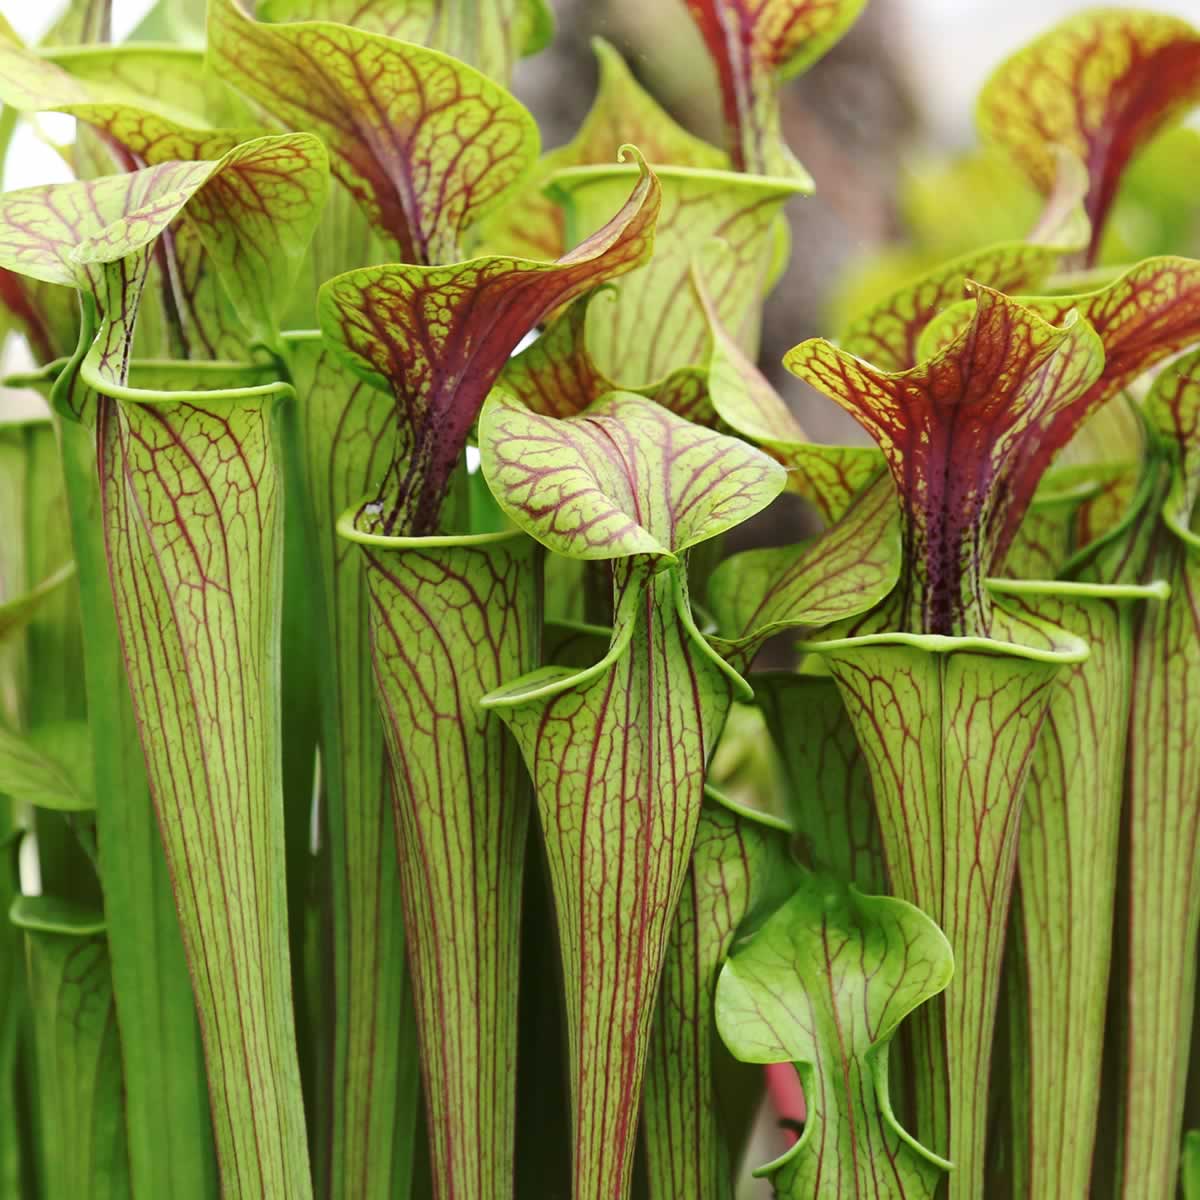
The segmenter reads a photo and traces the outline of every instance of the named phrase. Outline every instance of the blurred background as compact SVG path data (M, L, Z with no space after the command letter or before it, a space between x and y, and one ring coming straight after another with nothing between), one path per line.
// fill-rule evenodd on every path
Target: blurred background
M851 33L784 93L783 130L792 149L816 180L816 196L794 200L790 209L793 237L791 266L768 302L761 363L815 441L863 441L863 433L830 402L807 391L777 366L785 350L813 334L834 335L849 316L931 264L957 253L1027 232L1039 205L1013 170L977 151L973 128L973 99L993 67L1034 36L1088 5L1075 0L871 0ZM540 120L547 149L570 139L590 105L597 79L589 39L599 34L618 47L643 85L686 127L717 144L723 140L714 72L681 0L551 0L559 21L553 47L521 66L515 89ZM1128 197L1113 215L1114 261L1123 261L1122 248L1200 253L1200 220L1194 194L1180 195L1172 208L1171 181L1181 177L1169 146L1146 153L1141 185L1135 168ZM71 141L73 121L55 116L18 131L3 170L6 189L70 178L53 144ZM36 0L0 0L4 15L26 41L35 42L56 17L57 4ZM748 1161L765 1164L789 1144L774 1108L767 1108L758 1124ZM800 513L778 504L752 534L755 540L791 540ZM118 41L139 24L151 0L114 0L114 36ZM1167 11L1200 24L1200 0L1123 0L1124 5ZM769 1186L746 1178L740 1200L769 1198ZM1154 209L1136 204L1139 185L1156 196ZM0 411L27 401L0 389ZM20 365L20 348L9 344L8 366ZM200 11L203 0L181 0Z

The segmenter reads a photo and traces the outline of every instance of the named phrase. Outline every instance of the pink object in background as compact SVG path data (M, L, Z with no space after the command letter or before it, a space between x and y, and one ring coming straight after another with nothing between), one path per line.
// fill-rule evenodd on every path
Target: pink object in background
M794 1066L788 1063L778 1063L765 1066L768 1097L778 1120L802 1124L805 1119L806 1109L802 1088ZM796 1142L798 1134L794 1128L785 1125L781 1127L789 1146Z

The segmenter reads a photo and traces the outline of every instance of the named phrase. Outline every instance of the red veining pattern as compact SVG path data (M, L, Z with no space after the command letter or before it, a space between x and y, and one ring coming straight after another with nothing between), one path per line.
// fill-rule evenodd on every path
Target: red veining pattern
M1101 9L1072 18L1012 57L991 78L980 99L980 125L985 136L1007 146L1041 190L1048 192L1053 184L1053 147L1063 144L1084 159L1091 181L1086 207L1094 229L1087 259L1093 262L1122 173L1132 156L1160 129L1200 101L1200 34L1185 22L1164 15L1116 9Z
M717 70L732 159L737 170L767 174L774 152L769 140L778 135L775 117L777 75L802 68L813 57L812 48L823 47L850 22L861 5L853 0L687 0L688 8L703 37Z
M529 539L515 538L497 546L399 550L367 549L372 657L392 776L401 890L420 1041L435 1193L439 1200L496 1200L512 1194L515 1111L518 960L523 867L530 805L518 751L497 715L478 706L480 697L538 663L540 627L538 549Z
M787 835L709 801L702 809L691 862L670 932L646 1070L643 1104L643 1126L652 1197L718 1197L727 1194L733 1168L721 1122L721 1099L715 1080L712 1036L714 996L718 973L739 928L750 913L766 911L787 897L793 883L787 855Z
M905 566L900 585L903 619L913 631L943 634L971 631L986 635L990 628L990 604L983 585L1031 498L1035 483L1055 454L1104 398L1090 390L1103 365L1098 342L1085 322L1055 328L1002 294L980 287L972 323L936 357L907 372L887 373L820 340L806 342L786 356L787 366L852 413L879 443L899 489L904 518Z
M504 89L470 67L422 47L328 22L268 25L244 16L235 0L213 0L209 20L209 53L216 70L285 125L318 133L331 152L333 170L383 236L392 240L404 262L424 264L456 260L461 234L522 177L537 155L538 138L532 118Z
M687 873L700 806L705 765L729 698L729 680L690 640L677 616L672 596L674 570L651 575L653 564L636 558L617 564L615 590L619 622L633 622L632 642L611 668L594 679L547 698L526 701L504 712L534 779L555 900L566 988L575 1147L573 1196L578 1200L606 1200L626 1194L631 1174L648 1040L671 923Z
M540 540L558 552L581 558L612 558L630 554L670 554L742 522L762 508L783 486L783 472L774 461L746 444L687 422L646 398L620 392L575 418L559 419L529 412L507 397L498 398L481 423L480 441L485 474L501 506Z
M380 492L383 531L429 532L436 528L448 483L483 402L516 344L540 319L598 283L635 267L649 255L660 198L656 178L646 171L620 212L576 249L552 264L505 258L478 259L440 269L398 265L359 270L331 281L321 299L321 321L328 339L348 354L353 367L390 386L395 396L398 450Z

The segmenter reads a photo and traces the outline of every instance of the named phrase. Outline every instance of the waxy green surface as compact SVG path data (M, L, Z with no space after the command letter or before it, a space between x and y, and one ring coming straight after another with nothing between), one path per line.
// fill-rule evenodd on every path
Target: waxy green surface
M0 1185L11 1195L20 1195L22 1170L31 1172L36 1155L34 1148L22 1127L34 1110L29 1090L19 1070L20 1057L30 1040L30 1020L25 972L24 939L19 930L6 920L0 932L0 1093L4 1098L6 1119L0 1127ZM6 799L0 805L0 902L6 915L19 892L17 856L23 832L15 823L15 811Z
M674 370L706 361L709 342L708 320L690 285L696 255L705 256L705 275L721 324L752 357L758 350L762 302L777 278L779 262L779 215L788 198L812 191L811 180L749 176L701 168L665 166L655 169L663 190L653 259L615 284L612 296L599 296L588 313L587 344L599 369L622 386L636 389L660 380ZM575 245L617 208L633 183L633 168L617 166L582 166L562 170L550 180L549 194L564 206L567 245ZM715 238L726 243L719 254L709 254L708 245Z
M788 829L767 816L724 803L710 792L702 807L689 868L669 936L646 1069L642 1113L650 1200L674 1200L684 1196L702 1200L732 1200L734 1193L733 1167L714 1067L714 1002L718 973L739 930L748 920L761 919L787 898L795 879L788 855Z
M540 146L534 118L499 84L442 52L333 22L311 21L273 25L247 17L236 0L213 0L208 15L209 61L221 77L284 125L318 134L329 149L333 173L355 198L373 226L403 262L421 264L456 261L464 231L496 207L533 166Z
M486 700L511 729L533 778L556 910L567 1000L575 1200L623 1197L629 1192L651 1025L675 909L685 883L701 806L705 769L733 694L746 692L745 683L714 654L696 628L686 592L685 550L752 516L778 494L784 483L782 468L749 446L684 421L650 400L621 392L567 420L534 413L497 390L480 419L480 446L485 476L505 513L554 551L574 558L613 559L614 628L607 655L586 668L548 666L493 692Z
M530 801L520 754L498 715L479 703L485 693L536 665L540 654L540 551L533 541L514 533L476 537L388 539L355 534L349 513L338 528L362 546L369 595L372 659L394 794L400 883L422 1061L433 1192L441 1200L499 1200L512 1195L514 1168L518 970L522 886Z
M1200 355L1192 352L1161 374L1144 407L1158 456L1167 462L1170 492L1151 493L1155 507L1147 512L1144 577L1166 579L1172 590L1166 603L1148 606L1134 636L1126 802L1128 838L1127 974L1120 993L1123 1044L1121 1097L1120 1194L1129 1200L1150 1190L1173 1191L1177 1175L1186 1078L1186 1057L1178 1052L1191 1033L1196 975L1195 945L1200 919L1200 881L1195 850L1200 833L1195 797L1200 789L1200 734L1190 726L1190 689L1200 667L1200 561L1191 524L1196 494L1195 428L1200 395Z
M283 871L279 665L282 516L271 436L274 405L286 386L257 386L256 372L186 366L153 370L146 390L126 386L137 305L156 237L185 206L237 310L269 339L288 276L300 262L296 246L278 249L279 239L311 229L323 195L323 153L312 138L291 136L247 143L216 162L162 164L132 174L6 196L5 263L49 281L75 284L82 292L85 317L79 352L55 385L56 408L84 417L94 433L99 519L142 747L172 876L202 1024L223 1186L230 1195L308 1196L311 1191L295 1046ZM82 481L89 475L88 447L74 429L67 473ZM79 483L75 524L86 525L83 507L96 499ZM101 572L93 560L86 571L94 586Z
M329 281L321 290L319 313L325 340L355 374L395 396L391 457L377 494L358 518L362 528L385 534L429 534L438 531L442 507L472 428L487 395L521 338L547 315L598 284L636 268L650 256L662 193L657 179L640 157L632 189L625 189L591 235L573 251L550 263L504 257L481 258L444 267L390 265L353 271Z
M887 1046L902 1021L953 982L954 958L946 939L927 915L899 899L865 895L833 877L803 873L797 892L732 953L722 970L716 992L716 1017L721 1036L735 1056L747 1062L795 1064L805 1091L806 1113L803 1135L785 1155L755 1172L769 1176L780 1200L832 1195L877 1200L932 1200L951 1165L915 1141L896 1121L889 1097Z
M405 0L401 4L394 0L267 0L258 6L258 17L264 21L331 21L443 51L507 86L517 59L541 51L553 35L553 15L545 0Z
M326 991L326 1014L332 1034L327 1125L318 1136L326 1143L318 1159L325 1174L318 1187L323 1195L394 1200L411 1194L413 1146L418 1135L418 1061L411 993L405 959L404 930L390 784L384 760L383 729L374 699L367 617L366 581L357 549L336 534L337 517L386 471L391 399L349 373L314 334L288 338L288 364L294 386L302 454L305 529L314 546L323 600L319 674L322 706L324 832L328 838L332 917L329 952L334 986Z
M33 1014L42 1126L41 1185L47 1200L68 1200L85 1194L101 1200L127 1200L132 1195L126 1153L119 1037L102 916L49 897L17 897L6 916L25 933L30 1009Z

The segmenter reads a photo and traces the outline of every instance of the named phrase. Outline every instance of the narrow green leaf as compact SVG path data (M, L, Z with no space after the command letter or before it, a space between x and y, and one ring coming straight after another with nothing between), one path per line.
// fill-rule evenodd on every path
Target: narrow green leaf
M317 134L329 148L333 172L356 199L378 233L388 239L403 262L425 264L455 261L463 233L499 203L533 166L540 145L534 118L500 86L483 74L441 52L331 22L312 21L272 25L247 17L236 0L211 0L207 33L213 70L283 124Z
M1005 146L1036 186L1047 193L1054 185L1056 149L1063 146L1087 164L1090 179L1086 207L1093 231L1087 259L1092 263L1125 167L1136 152L1162 128L1200 101L1200 34L1186 22L1166 15L1129 9L1101 8L1075 15L1013 55L994 72L979 97L978 122L983 139Z
M0 642L21 631L34 616L47 598L51 596L75 575L74 563L68 562L25 593L0 603Z
M44 1148L44 1194L48 1200L72 1200L83 1195L101 1200L127 1200L131 1196L126 1151L119 1040L102 915L85 912L49 897L17 897L10 911L13 922L26 932L31 1006L35 1022L39 1097L46 1140Z
M31 734L22 736L0 726L0 793L17 801L66 812L92 811L96 803L88 791L87 768L91 753L87 725L83 722L61 722L41 725Z
M504 1200L513 1194L516 1105L517 998L522 884L530 805L519 755L498 716L479 703L482 695L537 663L540 649L540 571L536 544L515 533L439 538L386 538L357 532L348 513L338 530L362 548L369 594L372 659L394 793L400 882L419 1035L434 1195L439 1200Z
M1184 1134L1181 1168L1181 1181L1184 1200L1198 1200L1200 1196L1200 1132L1190 1131Z
M355 270L328 282L322 289L319 306L325 340L358 375L395 396L393 455L376 498L359 519L383 532L435 532L451 479L485 398L520 339L546 315L604 280L634 269L650 255L660 196L659 183L644 161L639 161L639 176L612 217L575 250L550 264L496 256L442 267L395 265Z
M3 1194L20 1200L25 1194L22 1190L22 1168L31 1175L31 1147L23 1136L22 1123L31 1110L31 1098L20 1068L21 1047L28 1043L30 1018L25 977L24 938L7 918L0 926L0 1101L0 1188ZM18 855L24 832L14 821L15 814L12 805L0 804L0 912L7 914L19 892Z
M388 396L350 375L315 334L288 338L290 376L297 391L303 456L301 485L307 507L306 532L313 539L323 598L318 661L321 684L324 830L328 838L332 895L331 965L334 984L326 1000L331 1035L328 1125L317 1134L324 1142L321 1194L350 1200L402 1200L412 1193L412 1159L418 1134L418 1063L411 993L404 955L404 920L399 884L391 789L384 765L383 728L373 699L368 636L366 582L357 553L335 533L336 519L385 471L391 406Z
M722 96L725 121L734 165L740 171L768 174L804 174L783 141L780 125L779 90L781 81L802 73L840 39L861 13L866 0L766 0L751 6L736 0L688 0L688 7L716 65Z
M789 351L784 365L853 414L879 444L900 493L904 561L896 598L898 628L928 633L989 635L992 605L982 580L996 569L1050 460L1106 396L1091 389L1106 363L1100 339L1086 320L1068 317L1061 326L1049 324L1035 312L990 289L979 287L971 324L935 355L910 371L884 372L818 338Z
M774 910L788 895L795 883L787 853L788 831L765 816L726 804L710 792L702 808L690 865L669 936L646 1069L643 1118L650 1200L678 1200L681 1196L703 1200L733 1200L733 1170L725 1118L715 1076L714 1049L714 1003L718 972L740 927Z
M951 1165L916 1142L895 1120L888 1093L887 1046L903 1019L946 988L954 971L954 958L946 938L931 919L903 900L862 894L842 882L804 872L799 890L731 955L720 975L716 996L716 1019L721 1036L735 1056L747 1062L793 1062L805 1089L807 1111L803 1135L786 1155L755 1172L771 1176L779 1200L795 1200L823 1194L884 1200L932 1200Z
M628 389L658 381L675 369L705 361L710 336L706 316L690 285L693 261L715 237L727 243L731 251L714 257L705 275L721 323L752 358L757 353L762 302L776 278L777 223L783 204L792 196L812 191L804 180L739 175L708 169L667 166L655 169L662 185L662 204L657 226L653 259L614 285L612 298L600 296L589 311L588 345L599 369ZM633 181L632 168L608 165L577 167L560 171L549 183L549 194L565 207L567 245L574 245L618 206Z

